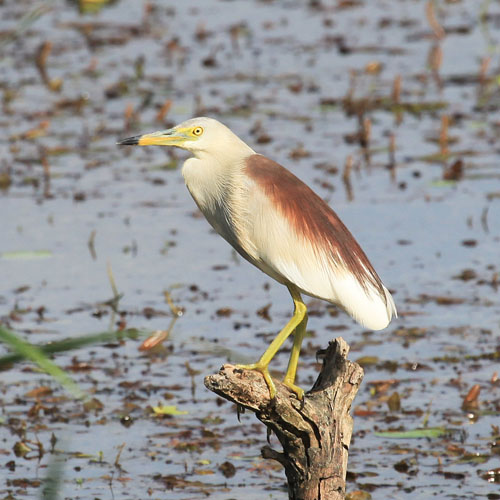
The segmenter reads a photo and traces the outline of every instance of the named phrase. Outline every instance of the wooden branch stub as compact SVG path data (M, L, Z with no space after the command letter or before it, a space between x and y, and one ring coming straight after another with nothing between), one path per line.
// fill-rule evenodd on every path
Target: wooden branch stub
M277 460L284 466L289 488L289 499L294 500L340 500L345 498L345 480L347 469L348 451L352 435L353 421L349 413L353 401L363 377L363 368L347 359L350 346L340 337L329 343L327 350L321 352L323 367L311 391L306 394L303 402L298 401L286 386L275 380L277 395L271 403L268 388L261 374L255 371L242 369L230 364L223 365L219 373L205 377L206 387L226 399L253 411L264 424L275 433L283 447L283 454L267 446L262 449L262 457Z

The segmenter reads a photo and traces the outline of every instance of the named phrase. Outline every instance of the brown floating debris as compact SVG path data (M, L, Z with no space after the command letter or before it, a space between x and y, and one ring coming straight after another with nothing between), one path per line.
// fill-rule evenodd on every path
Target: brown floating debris
M415 299L408 299L408 303L417 303L421 304L423 303L434 302L439 305L447 305L445 306L452 305L461 304L465 302L465 299L460 297L456 297L436 295L423 294L418 295L420 296Z
M492 277L491 284L491 285L495 291L498 289L499 275L499 273L498 272L494 272Z
M401 94L401 86L402 78L400 74L396 75L393 82L392 91L392 99L395 103L399 103Z
M52 50L52 42L48 41L44 41L39 47L36 54L35 58L35 62L43 82L51 91L58 92L62 89L62 80L59 78L53 79L51 80L48 76L46 66L47 59L49 55Z
M344 99L344 103L349 103L353 100L356 86L357 76L357 72L351 69L349 72L349 84L348 91Z
M133 105L130 102L126 107L124 113L124 130L125 132L132 129L133 127L134 122L137 122L139 118L138 119L138 114L134 109Z
M96 413L100 411L104 408L104 406L102 402L96 398L92 398L92 399L85 401L83 405L84 409L86 412L95 411Z
M52 392L53 392L51 388L46 386L42 386L32 390L25 394L25 397L38 399L52 394Z
M489 68L491 61L491 56L489 56L481 58L481 62L479 72L479 87L483 87L487 80L486 74Z
M360 124L360 131L359 136L361 148L363 149L363 155L366 165L370 166L371 160L370 150L369 148L371 137L371 119L368 117L363 117L359 114Z
M43 120L34 128L28 130L18 135L13 135L8 138L11 140L23 139L26 140L33 140L40 137L46 136L50 125L50 120Z
M395 137L394 133L391 132L389 138L389 160L388 167L390 174L391 180L394 182L396 179L396 172L395 149L396 149L395 142Z
M463 179L463 160L459 158L450 166L444 170L443 175L443 180L448 180L457 181Z
M393 83L391 96L392 100L392 104L394 108L396 125L402 123L403 114L403 110L400 105L401 91L401 86L402 78L399 74L395 76Z
M370 500L372 499L372 495L367 491L361 490L356 490L349 492L346 496L346 500Z
M92 230L87 243L92 259L96 261L97 257L95 249L95 244L96 230Z
M435 37L439 40L444 39L446 32L437 19L434 7L434 1L430 0L426 4L425 9L426 17L433 32Z
M442 82L439 73L440 68L442 64L443 55L441 46L439 44L435 44L431 46L429 51L427 60L429 68L431 69L432 75L438 87L442 87Z
M437 303L435 304L448 306L449 305L455 305L464 303L466 301L462 298L457 297L437 296L439 297L435 297L435 302Z
M233 312L234 311L230 308L224 307L216 310L216 315L220 317L230 317Z
M385 380L375 380L367 383L370 387L370 391L373 395L387 392L390 388L399 384L399 380L395 379L389 379Z
M477 278L477 273L472 269L464 269L460 274L453 277L453 279L459 279L464 281L468 281Z
M441 118L441 125L439 138L440 152L441 155L445 156L449 154L448 143L448 137L449 119L448 115L443 115Z
M108 86L105 90L105 96L109 99L113 99L121 97L129 92L129 87L126 81L121 80Z
M7 190L10 186L12 182L11 171L12 169L10 165L6 164L4 160L1 170L0 168L0 190Z
M362 119L361 128L362 132L360 135L360 143L363 148L367 148L369 145L371 137L371 120L369 117L365 117Z
M473 239L466 239L461 242L462 245L466 247L473 247L477 246L477 240Z
M156 330L151 336L144 340L138 349L140 351L147 351L152 349L161 343L168 338L169 332L168 330Z
M447 108L449 104L445 100L438 101L404 102L395 103L392 99L382 96L373 96L369 98L363 97L356 99L351 95L348 94L342 98L325 97L320 99L320 106L331 107L341 106L348 116L358 115L375 110L384 110L399 113L409 113L416 116L420 116L424 113L435 113L440 110Z
M135 59L134 63L134 67L135 77L138 81L143 79L144 75L144 67L145 59L143 55L141 55Z
M481 224L483 228L483 230L487 233L489 232L488 219L489 205L488 205L484 207L482 211L480 221L481 219Z
M167 99L162 106L156 116L156 121L164 123L165 119L166 115L167 115L172 105L172 100L168 99Z
M236 472L236 470L235 466L231 463L227 461L221 464L218 468L218 469L226 478L230 478L234 476Z
M382 63L378 61L371 61L365 65L365 72L368 74L373 75L379 75L383 67Z
M257 311L257 315L264 319L268 321L271 321L271 317L270 316L269 311L272 305L272 303L268 303Z
M201 42L208 38L209 37L211 33L207 31L206 26L204 22L199 22L196 29L195 36L196 40L200 41Z
M305 147L301 144L300 144L290 152L289 157L295 160L298 159L305 158L310 156L310 152L304 148Z
M393 412L397 412L401 410L401 404L400 397L398 392L394 392L387 400L387 404L389 408L389 410Z
M474 384L471 388L465 397L462 404L462 409L467 411L476 410L479 408L479 403L478 398L481 389L479 384Z
M353 192L350 177L351 172L353 164L353 159L350 154L346 159L343 172L342 179L345 187L348 200L351 201L353 200Z

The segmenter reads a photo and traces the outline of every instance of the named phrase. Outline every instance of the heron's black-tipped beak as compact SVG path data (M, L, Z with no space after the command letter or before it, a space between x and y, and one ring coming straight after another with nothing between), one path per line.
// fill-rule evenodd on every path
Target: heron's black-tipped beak
M139 141L142 136L143 135L138 135L136 136L130 137L119 141L118 143L117 141L117 145L138 145L139 143Z
M194 136L190 136L189 133L190 129L182 129L174 128L171 129L135 136L121 140L116 144L121 145L132 145L147 146L151 145L166 146L172 146L183 147L183 143L187 140L193 140Z

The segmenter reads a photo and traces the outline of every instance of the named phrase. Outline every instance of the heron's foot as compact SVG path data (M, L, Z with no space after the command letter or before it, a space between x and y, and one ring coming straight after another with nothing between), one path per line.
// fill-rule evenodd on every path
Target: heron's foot
M304 397L305 393L303 389L296 385L290 380L288 380L286 376L283 381L283 384L287 387L294 393L295 393L299 401L304 402Z
M267 385L269 389L270 397L271 401L275 398L276 394L276 390L275 385L269 373L268 366L260 363L253 363L255 364L243 365L237 365L237 368L257 371L262 374Z

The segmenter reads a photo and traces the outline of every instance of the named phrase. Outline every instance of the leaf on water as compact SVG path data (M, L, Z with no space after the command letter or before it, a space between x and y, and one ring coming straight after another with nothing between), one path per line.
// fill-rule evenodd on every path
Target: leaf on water
M456 181L454 180L436 180L438 181L434 181L429 184L433 187L438 187L436 188L445 187L451 187L456 185Z
M23 457L31 451L32 451L30 447L26 445L23 441L17 441L13 447L13 450L16 457Z
M236 469L234 465L230 462L226 461L221 464L218 469L226 478L230 478L234 476L236 472Z
M79 0L79 8L81 13L88 14L94 14L110 3L110 0Z
M457 181L462 179L463 177L464 164L462 159L459 158L450 166L446 168L446 169L443 173L443 181Z
M213 470L209 469L194 469L193 472L194 474L201 475L213 475L215 472Z
M372 497L370 493L365 491L360 490L356 490L356 491L349 492L346 496L346 500L370 500Z
M459 429L440 427L435 427L433 428L423 428L415 429L404 431L390 431L374 432L375 436L389 438L394 439L437 438L450 435L451 434L459 431Z
M474 384L471 388L465 397L462 404L462 409L468 411L477 410L479 406L479 402L478 398L480 393L481 388L479 384Z
M465 454L454 462L454 463L458 463L462 464L466 463L481 464L487 462L491 457L492 456L483 454L475 453L468 453L466 454Z
M373 395L381 393L387 392L390 387L399 385L399 380L395 379L389 379L387 380L376 380L368 382L368 386L370 387L370 394Z
M82 452L75 452L71 453L71 456L78 459L95 459L96 457L96 455Z
M411 469L411 466L409 461L404 459L394 464L394 468L397 472L404 473L409 473Z
M39 250L37 251L18 251L4 252L0 253L0 258L4 259L15 260L15 259L22 260L27 260L47 258L54 256L52 252L47 250Z
M85 411L88 412L93 410L95 411L99 411L103 409L104 405L97 398L93 398L84 402L83 406Z
M398 328L393 332L396 336L412 338L416 339L425 337L427 333L427 329L422 327L405 327L403 326Z
M42 386L32 390L25 394L25 397L32 398L38 398L52 394L52 389L46 386Z
M186 411L181 411L177 409L177 406L173 405L160 405L158 406L153 406L152 409L155 416L159 416L168 415L172 416L177 415L185 415L189 413Z
M465 479L466 475L464 473L448 471L443 471L443 475L445 479L450 479L461 480Z
M144 340L142 344L138 348L139 351L147 351L152 349L163 342L163 341L167 339L170 332L167 330L156 330L151 336Z
M376 365L380 359L376 356L364 356L357 359L356 362L357 363L362 367Z
M372 416L377 415L378 412L373 410L367 410L357 407L354 411L354 415L360 417L368 417Z
M206 488L206 483L199 481L194 481L186 480L180 477L173 475L163 476L159 475L159 476L154 477L155 480L163 482L167 489L172 489L174 488L183 489L187 487L194 488Z
M395 392L388 398L387 403L390 411L395 412L397 412L401 410L401 404L400 397L398 392Z

